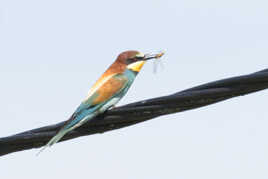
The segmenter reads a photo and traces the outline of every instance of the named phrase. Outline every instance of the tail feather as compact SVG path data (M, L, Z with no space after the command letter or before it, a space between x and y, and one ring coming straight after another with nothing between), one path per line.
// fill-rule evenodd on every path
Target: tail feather
M87 116L80 120L74 120L73 115L71 118L57 134L37 153L37 156L41 153L47 148L50 147L56 143L64 136L69 132L76 128L77 128L82 125L86 122L94 117L97 113L92 113L92 114Z
M62 130L58 132L58 134L53 137L41 150L37 153L37 156L41 153L46 149L49 147L50 147L59 141L64 135L70 131L71 130L62 129Z

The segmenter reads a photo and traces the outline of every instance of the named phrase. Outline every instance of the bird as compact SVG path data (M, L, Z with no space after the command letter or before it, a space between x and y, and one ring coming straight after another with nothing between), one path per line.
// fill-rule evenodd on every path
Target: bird
M114 107L127 92L144 65L148 60L154 59L158 59L164 55L164 52L153 54L145 54L135 50L131 50L120 53L114 63L109 67L97 81L90 90L87 96L81 103L75 111L53 138L42 148L38 154L48 147L50 147L56 143L60 140L69 132L79 127L92 119L98 115L103 113L110 108Z

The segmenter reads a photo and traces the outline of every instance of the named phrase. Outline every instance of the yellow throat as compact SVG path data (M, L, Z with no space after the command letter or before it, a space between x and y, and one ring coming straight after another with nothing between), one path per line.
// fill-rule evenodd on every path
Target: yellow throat
M136 72L140 72L141 69L145 63L145 61L140 61L136 62L127 66L127 68L131 70Z

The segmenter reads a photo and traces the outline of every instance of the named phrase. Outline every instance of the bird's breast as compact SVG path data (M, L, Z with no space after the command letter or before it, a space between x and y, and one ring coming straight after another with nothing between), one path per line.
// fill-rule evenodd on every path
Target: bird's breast
M138 73L138 72L127 69L126 69L124 73L124 74L128 79L130 84L131 83L135 80L135 79Z

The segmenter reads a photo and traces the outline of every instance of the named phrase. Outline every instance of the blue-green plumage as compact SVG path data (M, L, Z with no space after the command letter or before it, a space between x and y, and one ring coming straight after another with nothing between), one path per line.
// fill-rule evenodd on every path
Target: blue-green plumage
M121 99L127 92L134 81L137 74L136 72L126 69L124 73L122 74L117 74L114 76L112 78L120 80L120 78L122 78L127 79L124 84L123 84L121 89L110 98L105 101L104 102L93 106L91 105L94 100L98 97L98 94L96 93L94 94L89 98L85 101L80 104L80 105L74 113L73 118L74 118L71 122L69 127L71 127L76 124L84 118L89 115L93 113L96 113L97 116L98 112L103 112L98 110L104 110L104 111L116 104L119 101L114 101L113 103L113 99ZM85 122L89 120L91 119L87 119Z
M84 119L83 123L84 123L95 117L95 116L113 106L125 95L134 81L137 74L136 72L130 70L126 70L123 74L116 75L112 78L127 78L127 80L123 88L106 101L97 105L93 106L91 104L98 95L99 94L95 94L86 101L82 102L75 112L74 113L72 117L72 120L68 123L66 125L62 130L67 130L71 128L77 124ZM113 101L113 99L118 99L118 101ZM106 106L103 108L101 107Z

